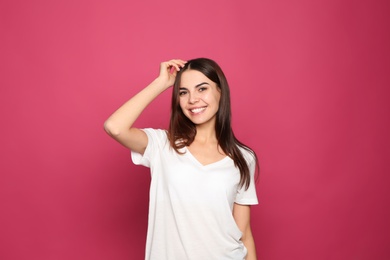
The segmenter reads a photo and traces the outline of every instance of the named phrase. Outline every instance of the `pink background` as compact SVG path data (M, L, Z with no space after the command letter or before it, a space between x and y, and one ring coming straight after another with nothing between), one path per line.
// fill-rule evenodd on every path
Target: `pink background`
M103 122L114 110L157 76L159 62L173 58L209 57L216 60L223 68L231 85L234 129L237 136L257 151L261 164L261 176L257 188L261 204L252 208L252 226L260 259L272 260L373 259L390 259L389 158L389 136L390 36L389 1L338 1L332 0L280 1L121 1L117 0L39 1L14 0L0 2L1 53L0 62L1 151L0 178L0 259L143 259L146 236L149 176L148 169L132 165L128 151L107 136L103 130ZM166 91L148 108L136 124L140 127L168 127L170 91Z

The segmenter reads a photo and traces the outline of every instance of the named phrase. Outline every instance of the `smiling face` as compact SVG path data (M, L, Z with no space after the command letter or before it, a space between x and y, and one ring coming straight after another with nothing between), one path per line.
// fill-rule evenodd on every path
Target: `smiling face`
M191 120L194 124L199 125L210 123L215 125L215 117L217 112L218 112L221 93L219 88L216 83L207 78L204 74L196 70L191 70L191 69L183 72L181 76L179 91L179 104L185 116Z

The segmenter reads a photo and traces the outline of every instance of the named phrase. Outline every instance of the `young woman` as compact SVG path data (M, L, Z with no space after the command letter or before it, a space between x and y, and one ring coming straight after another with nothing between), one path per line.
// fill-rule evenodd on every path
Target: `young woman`
M128 101L110 116L105 123L105 131L120 143L130 149L133 162L150 168L152 177L150 191L149 218L145 260L220 260L224 259L239 260L250 260L257 259L254 241L250 225L250 205L258 204L255 187L254 176L257 160L255 153L236 139L231 128L230 94L227 81L219 65L210 59L201 58L188 61L172 60L161 63L159 76L149 85ZM131 126L145 108L161 93L173 85L171 120L168 131L148 128L140 130Z

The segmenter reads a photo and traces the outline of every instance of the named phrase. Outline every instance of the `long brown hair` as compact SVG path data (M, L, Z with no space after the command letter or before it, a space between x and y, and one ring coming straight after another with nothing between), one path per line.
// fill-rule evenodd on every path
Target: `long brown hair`
M190 145L194 140L196 133L196 125L184 115L179 103L179 90L182 73L187 70L195 70L201 72L210 80L217 84L221 94L218 111L216 115L216 122L215 127L218 143L222 150L227 155L233 160L235 165L240 171L240 177L239 188L245 185L245 189L248 189L250 182L250 174L248 164L243 154L240 149L241 148L249 152L254 158L258 170L258 160L255 152L247 146L242 143L235 137L231 127L231 117L230 94L229 86L226 77L218 64L213 60L205 58L199 58L197 59L189 60L176 76L172 94L171 113L170 123L168 132L168 136L171 146L179 153L179 149Z

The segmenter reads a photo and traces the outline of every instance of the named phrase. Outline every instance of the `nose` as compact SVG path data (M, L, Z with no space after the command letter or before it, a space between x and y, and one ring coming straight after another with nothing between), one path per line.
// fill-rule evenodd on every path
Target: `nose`
M192 93L189 95L188 102L188 103L193 104L197 103L199 101L199 97L194 93Z

